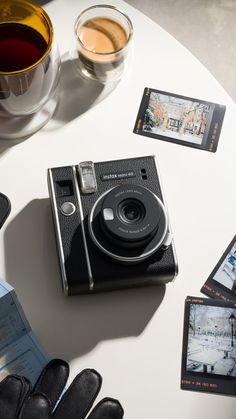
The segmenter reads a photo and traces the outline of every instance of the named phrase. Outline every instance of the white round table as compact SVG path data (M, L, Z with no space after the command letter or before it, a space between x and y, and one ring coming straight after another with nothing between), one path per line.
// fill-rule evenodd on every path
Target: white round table
M14 145L5 141L0 142L0 190L11 198L12 211L1 232L0 273L15 289L36 335L50 356L65 358L71 364L71 378L83 368L90 367L97 369L105 379L99 398L109 395L120 399L124 407L126 419L170 419L174 417L184 419L235 419L235 401L233 397L180 390L184 302L187 295L202 296L200 289L221 255L235 234L235 161L236 149L235 134L236 106L219 84L191 53L161 28L141 13L121 0L113 0L113 4L124 10L132 19L134 26L133 56L129 71L113 91L108 94L100 88L82 82L71 73L70 65L66 62L67 52L75 47L73 24L80 11L98 1L55 0L44 5L54 24L58 45L64 62L62 68L63 87L61 104L54 118L40 131L31 137ZM94 295L66 297L62 293L47 183L47 168L73 164L86 160L99 161L155 154L157 158L174 236L179 266L179 274L174 282L162 287L151 287ZM211 153L136 135L133 130L144 87L150 87L226 105L226 112L217 152Z

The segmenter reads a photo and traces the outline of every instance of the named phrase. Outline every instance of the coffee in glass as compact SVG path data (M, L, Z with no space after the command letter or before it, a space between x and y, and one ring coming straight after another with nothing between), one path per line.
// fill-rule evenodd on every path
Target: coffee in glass
M109 81L114 81L119 80L127 63L127 59L133 32L133 26L128 16L113 6L107 5L96 5L87 9L80 14L75 23L75 32L78 43L78 63L80 71L86 78L97 80L105 83Z

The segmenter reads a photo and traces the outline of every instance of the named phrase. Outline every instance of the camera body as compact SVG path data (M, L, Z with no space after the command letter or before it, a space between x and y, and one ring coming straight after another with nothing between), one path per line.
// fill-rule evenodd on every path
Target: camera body
M142 157L102 162L83 162L76 165L48 169L48 180L62 281L64 292L68 295L119 289L149 284L164 284L173 280L177 274L178 268L172 236L167 211L162 192L155 156Z

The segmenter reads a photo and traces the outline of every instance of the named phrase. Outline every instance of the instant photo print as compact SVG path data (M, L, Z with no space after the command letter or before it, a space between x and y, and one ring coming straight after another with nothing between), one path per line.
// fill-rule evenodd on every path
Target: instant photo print
M134 129L134 133L170 142L212 152L216 152L222 125L226 107L225 106L197 99L157 90L149 88L145 88L142 100Z
M213 298L221 299L225 301L236 301L236 234L233 239L225 251L215 267L209 276L205 283L201 289L201 292Z
M217 300L194 297L187 297L185 303L184 327L182 365L181 384L182 389L236 395L236 303Z

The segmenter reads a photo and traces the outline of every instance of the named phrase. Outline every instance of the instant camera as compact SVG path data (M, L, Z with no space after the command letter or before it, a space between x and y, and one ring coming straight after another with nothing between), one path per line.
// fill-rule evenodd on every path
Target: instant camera
M83 162L70 166L52 168L48 170L48 181L63 288L65 293L69 295L119 289L144 285L164 284L173 280L178 271L172 234L169 221L166 204L163 197L155 157L148 156L144 157L94 163L90 161Z

